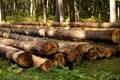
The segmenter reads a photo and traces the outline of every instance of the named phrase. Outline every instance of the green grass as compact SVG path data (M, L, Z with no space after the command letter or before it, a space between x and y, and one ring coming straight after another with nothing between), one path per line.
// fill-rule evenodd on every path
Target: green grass
M19 67L18 65L9 61L4 59L5 58L0 58L0 80L120 80L120 57L113 57L110 59L102 59L96 60L92 62L86 60L82 61L81 65L77 65L75 62L73 65L73 69L71 70L70 71L68 67L59 67L55 66L47 72L40 71L36 68L35 67L27 68L27 69Z

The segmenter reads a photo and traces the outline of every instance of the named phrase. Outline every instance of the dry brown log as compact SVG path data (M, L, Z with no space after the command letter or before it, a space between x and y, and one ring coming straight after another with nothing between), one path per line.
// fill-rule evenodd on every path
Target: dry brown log
M1 37L10 38L18 40L29 41L37 41L35 40L40 41L44 41L42 40L47 41L54 41L58 43L59 47L59 49L62 49L67 47L71 48L75 47L74 48L78 46L78 45L87 44L91 44L92 42L93 41L85 42L76 42L68 41L58 40L45 38L35 37L31 36L21 35L12 33L2 32L1 30L0 35Z
M10 28L12 29L8 28L1 28L1 31L5 31L5 29L8 33L9 32L21 34L31 35L44 36L56 38L61 39L72 40L76 41L87 40L101 40L112 41L116 43L120 43L119 34L120 36L120 29L116 28L118 29L109 28L111 29L102 29L98 28L94 29L88 28L84 29L86 28L80 29L80 28L64 29L59 29L51 28L53 29L47 28L42 28L38 30L28 29L20 29Z
M33 29L38 29L42 27L45 27L43 26L39 26L35 25L37 26L31 25L15 25L10 23L8 24L0 24L0 27L4 27L15 28L20 28Z
M3 38L0 37L0 44L2 44L6 45L11 46L22 49L26 51L31 52L37 55L42 56L48 56L56 53L57 51L58 53L59 48L58 44L54 41L25 41L15 40L11 39Z
M32 54L33 63L33 67L34 66L40 69L40 70L47 71L51 68L52 68L53 64L52 61L46 58L39 57Z
M119 34L120 36L120 29L105 30L90 30L92 29L88 30L71 29L69 30L59 30L55 31L57 30L53 31L55 30L50 31L50 29L47 33L46 31L46 35L50 37L54 37L60 39L67 39L76 41L87 40L100 40L113 41L115 43L120 43Z
M22 50L19 50L19 49L8 46L7 46L0 44L0 55L7 58L7 59L11 60L15 62L22 67L30 67L31 66L33 61L32 62L32 58L31 54Z
M58 26L61 27L59 26L64 27L68 26L73 27L94 27L97 28L95 27L99 28L97 27L102 28L119 28L120 27L120 23L118 22L61 22L63 23L57 22L51 22L43 23L35 22L37 23L33 22L35 23L31 22L33 23L27 22L16 22L18 23L13 23L11 24L18 25L28 25L41 26L56 26L54 27Z

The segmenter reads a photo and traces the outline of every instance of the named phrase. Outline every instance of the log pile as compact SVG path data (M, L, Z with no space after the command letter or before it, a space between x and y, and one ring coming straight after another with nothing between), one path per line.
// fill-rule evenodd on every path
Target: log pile
M93 23L86 22L88 23L82 22L68 23L62 23L55 22L51 23L8 23L0 24L0 56L2 56L8 59L13 61L22 67L27 67L34 66L41 70L46 71L50 69L53 65L62 66L69 66L69 64L73 64L74 62L80 65L82 60L87 59L91 61L98 59L106 58L110 58L114 56L120 52L120 44L119 46L120 40L120 23L111 23L105 22L99 23L91 22Z

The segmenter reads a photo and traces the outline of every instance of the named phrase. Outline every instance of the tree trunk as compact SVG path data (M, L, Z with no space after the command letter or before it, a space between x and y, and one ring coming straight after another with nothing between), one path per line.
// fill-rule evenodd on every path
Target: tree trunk
M30 0L30 16L33 16L33 0Z
M70 22L75 22L75 15L74 4L74 0L69 0L69 4L70 12L69 11L70 15Z
M13 18L13 22L16 22L16 2L18 1L14 0L13 1L13 13L12 14Z
M0 24L2 21L2 4L1 0L0 1Z
M32 34L31 35L35 34L40 36L44 36L51 37L59 39L64 39L77 41L86 40L98 40L113 41L115 43L119 43L120 41L119 37L120 31L120 29L112 29L114 28L107 29L103 29L97 28L93 29L89 28L80 29L80 28L64 29L58 29L56 28L52 29L46 28L42 28L44 29L39 29L39 31L35 30L37 31L31 31L33 30L25 31L28 29L21 29L23 31L19 31L21 30L19 29L16 29L16 34L17 33L20 33L18 32L23 33L28 35ZM15 32L15 30L13 31L11 30L13 33L14 31ZM1 30L2 32L2 29Z
M39 57L32 54L33 63L33 67L34 66L40 69L41 70L46 71L50 69L53 65L52 61L46 58Z
M4 21L6 21L4 8L3 4L3 0L0 0L0 23Z
M2 26L6 27L10 27L23 28L32 28L36 29L34 28L39 29L39 27L43 26L54 27L82 27L97 28L119 28L120 26L120 22L61 22L63 23L57 22L49 22L43 23L33 22L35 23L29 22L15 22L17 23L12 23L0 24L0 28Z
M79 22L80 19L78 6L77 0L74 0L74 4L75 16L75 22Z
M64 9L63 4L63 0L58 0L57 3L58 1L58 6L59 14L59 18L60 22L64 22L65 21L64 14Z
M47 1L49 0L42 0L43 2L43 14L44 22L47 22Z
M20 50L19 49L8 46L7 46L0 44L0 55L6 57L6 58L15 62L22 67L30 67L32 64L32 57L30 53Z
M59 48L57 43L53 41L21 41L10 39L4 38L0 38L0 43L5 45L10 46L16 47L27 51L40 56L49 56L56 53L57 52Z
M55 8L56 6L55 11L55 20L56 22L60 22L59 18L59 14L58 5L58 0L55 0Z
M110 22L116 22L116 0L110 0Z

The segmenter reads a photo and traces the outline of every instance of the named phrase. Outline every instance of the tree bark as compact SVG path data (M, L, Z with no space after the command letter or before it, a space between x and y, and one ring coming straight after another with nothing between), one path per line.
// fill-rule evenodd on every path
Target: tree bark
M10 39L4 38L0 38L0 44L5 44L3 45L11 46L22 49L29 52L33 53L40 56L49 56L56 53L57 52L59 48L58 44L54 41L22 41Z
M70 12L69 11L70 15L70 22L75 22L75 15L74 4L74 0L69 0L69 4Z
M60 22L59 18L59 14L58 5L58 0L55 0L55 20L56 22Z
M116 0L110 0L110 22L116 22Z
M53 64L52 61L46 58L39 57L32 54L33 63L33 67L34 66L40 69L40 70L47 71L51 68L52 68Z
M22 29L6 28L1 28L0 30L3 31L5 31L15 33L22 34L31 35L35 36L33 35L42 36L51 37L59 39L64 39L76 41L87 40L98 40L113 41L115 43L120 43L119 35L120 33L120 29L116 29L110 28L111 29L106 29L94 28L96 29L92 28L73 28L69 29L55 28L42 28L38 30L28 29Z
M30 53L20 50L19 49L8 46L7 46L0 44L0 55L6 57L6 58L15 62L22 67L30 67L32 64L32 57Z
M120 22L70 22L72 23L66 22L61 22L63 23L57 22L49 22L43 23L33 22L35 23L31 22L17 22L15 23L6 23L0 24L0 27L8 27L23 28L28 28L39 29L42 27L40 26L54 27L82 27L97 28L119 28L120 26Z
M64 22L65 21L64 12L63 0L58 0L57 3L58 1L58 6L59 14L59 18L60 22Z
M4 8L3 4L3 0L0 0L0 23L6 21Z
M0 24L2 21L2 1L0 0Z
M43 2L42 1L43 5L43 14L44 22L47 22L47 1L49 0L42 0Z

